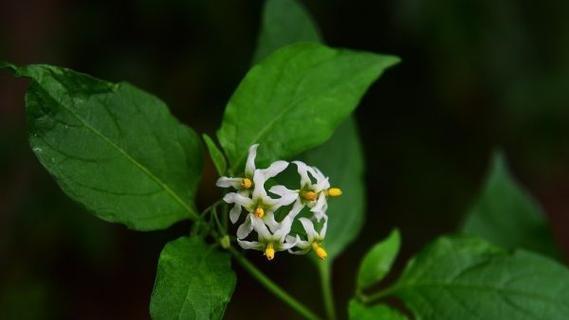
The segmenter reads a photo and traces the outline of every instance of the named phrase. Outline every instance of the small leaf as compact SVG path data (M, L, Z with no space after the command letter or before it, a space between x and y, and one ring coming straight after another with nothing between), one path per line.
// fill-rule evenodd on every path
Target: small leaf
M265 2L261 24L261 30L259 34L256 51L254 57L254 62L256 63L274 51L284 46L297 42L321 42L319 33L315 24L302 4L295 0L269 0Z
M501 153L495 153L491 169L480 197L471 208L468 213L463 229L465 233L477 235L499 246L511 249L520 247L555 257L559 256L549 225L543 212L536 202L510 175L505 158Z
M68 69L45 65L33 65L19 68L12 66L16 74L32 80L26 96L26 108L32 149L42 164L54 177L66 194L83 205L97 216L107 221L121 223L138 230L152 230L166 228L178 221L197 217L193 201L202 170L202 153L197 135L189 128L181 124L170 114L166 105L155 97L127 83L108 83Z
M349 319L352 320L405 320L408 318L396 310L386 305L380 304L381 305L366 306L355 300L351 300L349 304Z
M569 312L569 270L564 266L552 260L536 254L521 250L511 253L478 238L464 237L442 237L429 246L409 262L403 274L393 287L386 292L403 300L406 305L414 314L417 319L432 320L448 320L511 319L534 319L561 320L566 319Z
M226 109L221 127L218 132L218 138L229 160L231 171L234 173L242 168L249 146L257 143L262 144L264 151L257 155L257 161L262 165L277 159L287 159L309 149L317 146L329 139L336 127L347 118L354 109L369 86L384 70L398 62L398 58L368 53L334 49L312 43L300 43L281 48L250 70L231 98Z
M183 237L167 244L160 255L156 279L150 305L150 313L153 320L186 319L208 320L213 319L221 319L234 290L236 282L236 277L230 266L230 256L225 252L220 251L206 244L198 237Z
M395 260L400 248L400 235L398 230L393 230L387 238L374 246L366 255L362 261L358 272L357 285L358 290L362 290L379 282L388 274L391 269L392 265Z
M224 175L227 167L225 156L224 156L222 151L218 148L214 141L207 134L203 134L203 137L211 158L217 171L220 176Z

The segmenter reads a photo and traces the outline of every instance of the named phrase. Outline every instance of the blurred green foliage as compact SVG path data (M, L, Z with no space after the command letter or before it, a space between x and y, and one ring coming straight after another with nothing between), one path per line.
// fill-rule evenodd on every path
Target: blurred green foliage
M569 3L563 0L443 1L402 0L353 2L344 0L304 2L317 21L327 44L401 55L403 63L379 81L366 96L357 114L366 155L368 195L375 202L368 210L363 235L336 263L336 286L341 302L349 297L358 260L374 242L396 225L406 238L402 261L436 235L454 230L481 188L489 155L496 146L503 147L518 178L546 209L558 240L567 251L569 239L564 229L569 223L569 200L569 96L566 89L569 82ZM200 131L212 133L219 123L225 103L251 62L260 20L261 2L155 0L137 1L8 1L0 3L0 58L22 64L40 62L67 66L108 80L128 80L164 99L178 118ZM30 313L28 319L144 319L152 285L158 254L164 243L186 228L177 225L166 234L136 234L94 219L69 201L37 163L27 145L23 112L23 83L0 73L0 279L0 311L0 318L10 319L23 305ZM302 263L292 258L262 268L306 301L318 302L310 274ZM293 317L284 306L256 303L267 294L254 283L241 282L236 289L247 294L237 294L229 306L229 319L242 319L250 307L284 320ZM197 203L205 203L216 197L214 188L204 189ZM214 171L210 166L203 183L213 185ZM128 301L116 302L127 295Z

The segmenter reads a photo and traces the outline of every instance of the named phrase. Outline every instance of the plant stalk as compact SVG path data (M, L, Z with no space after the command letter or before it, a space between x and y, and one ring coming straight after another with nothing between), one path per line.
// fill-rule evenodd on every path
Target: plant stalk
M320 275L322 294L324 301L325 308L328 319L335 320L336 316L334 300L331 281L331 267L328 262L324 262L318 261L317 263Z
M239 252L232 247L228 249L234 257L237 262L253 277L261 283L264 287L305 318L309 320L319 320L320 318L305 306L281 288L264 274L253 264L248 260Z

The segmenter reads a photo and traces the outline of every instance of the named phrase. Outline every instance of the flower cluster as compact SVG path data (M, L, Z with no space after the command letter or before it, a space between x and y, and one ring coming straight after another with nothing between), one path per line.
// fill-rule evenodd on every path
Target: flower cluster
M240 177L222 177L217 180L217 187L232 188L237 191L227 193L223 199L226 203L233 204L229 214L231 222L235 224L245 211L244 220L237 229L237 241L242 248L263 251L268 260L272 260L277 252L286 250L294 254L305 254L313 250L320 259L325 259L327 254L322 244L326 234L328 220L327 211L327 197L339 197L343 193L339 188L331 187L327 177L319 170L300 161L292 161L297 168L300 179L299 189L289 189L282 185L274 185L267 191L264 186L268 180L275 177L285 170L290 164L285 161L276 161L267 168L261 169L256 168L255 161L258 145L250 146L244 174ZM304 240L299 234L292 235L292 226L295 221L299 221L307 234ZM278 209L287 207L288 212L279 222L275 217L275 213ZM299 213L306 207L310 209L310 218L300 217ZM256 241L243 240L251 236L252 232L256 233L257 237ZM316 232L315 222L322 227Z

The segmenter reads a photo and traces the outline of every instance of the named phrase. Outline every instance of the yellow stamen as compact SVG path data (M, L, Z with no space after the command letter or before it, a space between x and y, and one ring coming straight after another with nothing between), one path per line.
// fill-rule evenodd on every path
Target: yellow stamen
M256 217L261 218L263 218L265 214L265 212L263 208L259 207L257 208L256 208L254 213Z
M336 187L332 187L327 190L327 195L331 197L338 197L342 195L343 193L343 192L340 188Z
M244 189L250 189L253 185L253 183L251 179L247 178L243 178L241 182L241 187Z
M274 259L275 251L272 243L269 243L266 248L264 254L269 261Z
M317 199L317 193L313 191L304 191L303 193L302 191L302 196L305 200L309 201L313 201Z
M312 247L317 256L322 260L323 260L327 257L327 253L325 249L316 242L312 242Z

